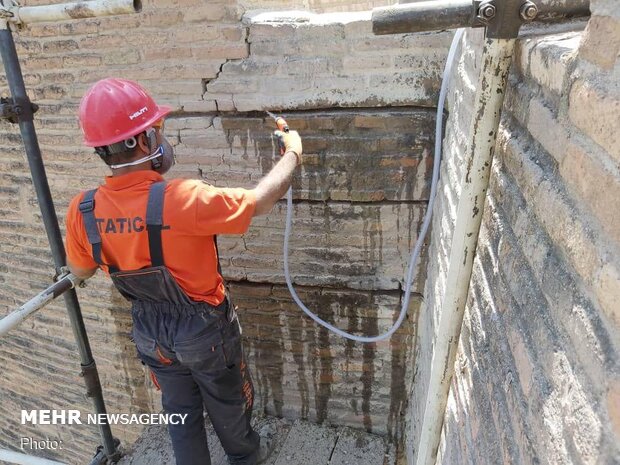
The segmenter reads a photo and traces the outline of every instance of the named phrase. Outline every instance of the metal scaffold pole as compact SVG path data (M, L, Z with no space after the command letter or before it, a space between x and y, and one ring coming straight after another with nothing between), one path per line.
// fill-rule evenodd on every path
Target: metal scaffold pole
M486 39L483 52L483 61L478 82L469 142L464 158L468 162L458 206L443 302L432 359L429 387L425 406L416 464L421 465L435 464L454 366L481 223L504 96L515 43L515 39Z
M46 6L22 7L11 2L7 5L0 0L0 52L11 97L8 102L3 102L1 116L18 123L51 251L57 274L61 273L62 268L66 265L66 256L63 242L35 129L33 115L36 109L28 97L11 29L9 23L22 25L43 21L53 21L119 14L132 13L141 10L140 0L102 0L90 2L69 3ZM78 299L73 282L62 289L77 347L80 355L81 371L85 383L87 396L91 398L96 414L106 414L106 409L97 368L93 356ZM113 463L119 460L118 441L114 439L109 424L102 422L99 427L102 444L102 449L97 455L100 463ZM11 318L17 318L21 315L16 311ZM63 288L63 283L59 282L59 286Z
M74 288L80 281L75 275L70 273L60 279L47 289L43 291L16 310L3 317L0 321L0 338L16 327L29 316L43 307L56 298L65 293L70 289Z

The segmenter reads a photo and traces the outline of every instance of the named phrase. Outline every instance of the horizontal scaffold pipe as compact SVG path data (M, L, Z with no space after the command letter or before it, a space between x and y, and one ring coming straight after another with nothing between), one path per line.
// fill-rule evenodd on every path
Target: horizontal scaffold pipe
M372 20L373 32L378 35L417 32L423 32L470 27L481 27L485 25L477 20L473 2L469 0L430 0L414 3L405 3L372 9ZM534 21L556 21L563 18L571 18L589 16L590 12L590 0L565 0L561 2L554 0L533 0L538 8L538 14Z
M67 291L75 287L81 281L76 276L70 273L31 299L23 305L0 320L0 338L22 322L29 316L43 307Z
M141 11L141 0L96 0L92 1L88 1L35 6L16 6L10 9L14 16L8 20L23 25L35 23L61 21L67 20L135 13Z

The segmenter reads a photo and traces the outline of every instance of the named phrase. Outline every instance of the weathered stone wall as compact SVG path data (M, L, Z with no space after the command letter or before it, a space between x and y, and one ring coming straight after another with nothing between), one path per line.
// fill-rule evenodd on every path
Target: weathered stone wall
M259 9L266 10L275 10L280 11L285 9L289 10L294 9L310 11L316 13L341 12L362 11L369 10L373 8L398 3L398 0L369 0L365 1L361 0L352 1L348 0L287 0L285 4L280 0L240 0L240 4L247 10Z
M277 160L271 135L273 123L261 110L281 110L305 138L304 166L295 177L295 221L291 244L291 269L303 299L324 318L348 330L362 334L374 334L388 329L399 310L404 269L425 208L432 156L434 114L432 108L439 84L438 77L451 35L447 33L416 36L373 37L368 14L318 16L291 14L283 22L276 17L248 15L242 20L245 5L232 0L145 1L143 11L135 15L34 25L15 34L29 95L41 108L34 118L61 226L69 199L79 191L99 184L106 171L97 157L82 147L76 116L80 97L92 82L109 75L140 80L159 102L175 107L165 130L175 145L179 162L169 176L202 178L219 186L253 187ZM393 437L400 437L407 389L412 377L412 350L425 266L422 261L408 320L390 341L365 346L340 339L314 324L294 305L285 286L282 268L282 247L285 207L281 202L269 216L257 218L247 235L220 239L222 263L240 313L257 393L257 408L275 414L353 426ZM88 426L21 426L20 409L79 409L85 413L93 411L79 376L79 358L63 304L54 302L0 342L1 377L0 445L17 449L21 436L64 440L64 451L48 455L72 463L84 463L99 441L96 429ZM0 282L0 315L16 307L50 284L53 266L17 127L0 121ZM159 398L135 356L130 337L129 307L104 276L96 276L79 293L109 412L139 413L159 409ZM116 426L112 431L128 445L137 436L140 428ZM6 80L0 74L0 92L6 95ZM48 3L32 0L25 5Z
M620 192L620 87L620 21L616 1L593 0L590 22L550 28L534 28L523 31L514 58L467 305L437 463L518 464L620 463L620 216L617 209ZM414 388L409 416L410 451L415 452L423 411L436 321L443 293L451 236L465 163L463 159L481 56L482 33L469 31L462 44L460 60L452 78L439 204L435 213L424 305L419 323Z

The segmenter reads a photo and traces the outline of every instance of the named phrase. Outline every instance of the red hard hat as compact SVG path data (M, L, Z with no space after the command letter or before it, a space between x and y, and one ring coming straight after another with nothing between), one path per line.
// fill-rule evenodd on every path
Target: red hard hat
M79 119L84 138L85 145L92 147L105 146L123 141L144 131L172 111L171 107L164 106L158 106L152 98L138 83L129 80L108 78L97 82L87 91L81 101L79 109Z

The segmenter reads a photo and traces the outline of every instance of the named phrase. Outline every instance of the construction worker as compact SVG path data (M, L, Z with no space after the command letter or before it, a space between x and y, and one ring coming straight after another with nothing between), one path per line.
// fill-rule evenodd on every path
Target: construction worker
M92 147L113 172L99 188L78 194L71 202L67 215L67 256L70 270L84 280L100 269L110 276L117 289L131 302L133 326L132 334L140 358L151 370L154 382L161 388L163 407L167 413L187 414L184 424L168 425L177 465L210 465L203 415L206 410L231 464L253 465L260 462L269 451L259 447L259 436L250 425L254 393L249 371L242 350L238 319L226 290L219 263L216 235L246 233L253 217L269 212L290 186L292 175L302 155L301 140L296 132L276 132L285 149L282 158L254 189L216 188L200 180L175 179L168 182L161 176L174 164L173 150L164 135L164 119L172 109L157 104L138 83L119 79L104 79L94 84L83 97L78 112L85 145Z

